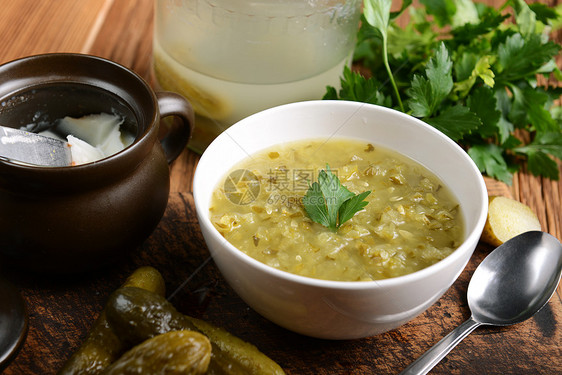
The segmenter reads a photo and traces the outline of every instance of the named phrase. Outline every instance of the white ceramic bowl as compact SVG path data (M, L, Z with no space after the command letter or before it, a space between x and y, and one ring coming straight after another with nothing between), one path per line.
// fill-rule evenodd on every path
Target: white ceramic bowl
M202 232L213 258L226 280L245 302L261 315L287 329L309 336L331 339L350 339L370 336L393 329L416 317L439 299L458 277L474 251L486 220L488 199L486 187L480 172L465 151L443 134L421 121L397 111L382 107L355 102L337 101L310 101L275 107L245 118L222 133L204 152L196 169L194 180L194 196L196 209ZM227 242L212 225L209 216L209 208L212 192L235 164L257 151L287 141L335 136L357 138L401 152L419 162L435 173L456 196L464 216L465 236L463 244L447 258L427 268L408 275L378 281L356 282L326 281L299 276L272 268L246 255Z

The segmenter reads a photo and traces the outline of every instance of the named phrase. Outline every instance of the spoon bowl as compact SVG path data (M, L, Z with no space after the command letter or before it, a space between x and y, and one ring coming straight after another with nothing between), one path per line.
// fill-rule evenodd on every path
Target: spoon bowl
M505 326L521 322L531 317L547 303L556 290L562 274L562 244L554 237L541 231L529 231L511 239L491 252L482 262L475 271L468 286L467 295L471 317L455 329L404 370L401 374L426 374L461 341L476 328L482 325Z
M70 166L72 161L72 157L69 144L65 141L49 137L18 129L7 127L0 125L0 157L12 161L25 163L33 165L51 167L57 167Z
M554 237L544 232L530 231L518 236L499 247L490 254L475 271L468 287L467 296L473 319L483 324L498 325L509 325L521 322L529 318L547 303L556 289L561 276L562 264L562 248L559 241Z
M28 315L26 305L21 295L14 285L4 279L0 278L0 374L5 369L16 356L23 345L26 339L28 328Z

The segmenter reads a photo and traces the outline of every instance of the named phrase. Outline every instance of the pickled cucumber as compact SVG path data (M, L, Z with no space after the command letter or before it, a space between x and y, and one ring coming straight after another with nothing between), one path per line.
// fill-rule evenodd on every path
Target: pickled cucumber
M253 345L244 341L224 330L201 320L187 316L183 316L197 328L196 329L206 335L212 343L213 347L213 361L211 361L207 374L213 375L242 374L284 374L284 371L274 362L262 353Z
M57 375L82 375L99 374L120 356L125 349L121 340L117 337L109 326L107 322L105 310L103 310L93 325L85 340L80 347L67 361L59 371ZM122 285L124 287L135 287L144 289L161 296L165 295L165 283L160 273L155 269L151 267L141 267L131 274Z
M156 336L144 341L127 352L103 372L107 375L146 374L188 375L205 374L211 358L211 345L207 337L197 332L185 330L173 331Z
M112 328L121 339L133 345L138 344L145 340L170 331L183 330L192 330L200 332L208 336L212 346L212 354L207 374L215 375L222 374L240 375L285 374L280 366L262 353L254 346L242 340L222 329L200 320L189 317L180 313L161 295L135 287L124 287L119 289L110 296L106 309L107 319Z

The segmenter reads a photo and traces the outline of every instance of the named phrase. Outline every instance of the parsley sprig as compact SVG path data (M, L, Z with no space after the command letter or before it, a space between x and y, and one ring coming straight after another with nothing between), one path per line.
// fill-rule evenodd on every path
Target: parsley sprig
M419 118L438 129L465 148L482 172L511 185L514 172L525 162L530 173L556 180L560 177L556 159L562 159L562 111L560 106L554 104L562 95L562 87L537 84L537 77L542 76L553 81L562 81L562 73L554 60L562 47L549 39L549 32L562 25L562 7L555 9L540 3L527 4L522 0L508 0L500 7L496 8L467 0L420 0L421 6L414 7L411 0L403 0L401 8L396 12L390 12L391 0L364 0L363 20L354 57L370 74L364 75L346 68L342 75L340 91L329 86L324 99L339 99L367 102L397 109ZM410 22L403 28L397 25L396 18L406 10L410 10Z
M365 199L372 191L366 191L357 195L349 191L346 187L342 185L338 178L330 169L328 163L325 170L321 170L318 177L318 181L311 184L306 194L303 198L303 202L305 210L311 219L335 232L342 224L350 219L358 212L364 208L368 203Z

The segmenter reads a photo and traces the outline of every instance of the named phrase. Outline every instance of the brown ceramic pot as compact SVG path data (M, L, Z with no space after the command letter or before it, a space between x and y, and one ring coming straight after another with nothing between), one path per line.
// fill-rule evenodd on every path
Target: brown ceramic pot
M51 272L76 272L108 264L137 246L151 233L162 217L167 204L169 192L169 164L184 149L192 130L193 110L187 101L179 95L167 92L155 93L143 79L129 69L110 61L92 56L77 54L48 54L23 58L0 66L0 124L14 127L51 122L65 116L78 117L99 112L118 113L127 119L122 127L136 135L134 143L124 150L105 159L85 165L53 168L25 166L0 159L0 253L3 260L30 269ZM169 129L161 130L160 119L173 114L175 121Z

